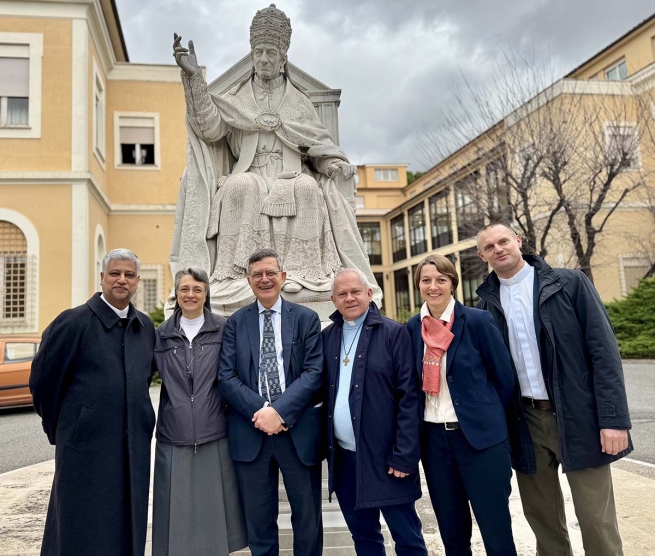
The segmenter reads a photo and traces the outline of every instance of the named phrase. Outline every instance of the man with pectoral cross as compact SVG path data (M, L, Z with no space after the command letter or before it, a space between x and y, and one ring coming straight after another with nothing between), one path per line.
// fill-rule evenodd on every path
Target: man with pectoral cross
M315 556L322 553L321 470L322 365L323 357L319 318L315 312L303 306L288 302L280 297L286 276L277 253L271 249L261 249L250 256L248 263L248 282L257 300L236 312L226 322L218 374L219 389L231 408L228 419L229 429L229 448L237 473L245 512L249 547L253 556L275 556L279 554L278 525L278 471L282 473L291 511L293 534L293 553L297 556Z
M405 326L382 316L372 298L372 288L363 272L355 269L342 269L337 272L332 281L332 301L338 310L330 317L333 323L323 330L324 373L327 390L327 429L330 500L334 491L354 541L357 555L384 556L385 549L380 523L381 512L394 539L396 553L400 556L426 556L427 552L421 531L421 523L415 508L415 502L421 495L418 465L420 455L419 440L420 420L418 375L413 368L411 339Z

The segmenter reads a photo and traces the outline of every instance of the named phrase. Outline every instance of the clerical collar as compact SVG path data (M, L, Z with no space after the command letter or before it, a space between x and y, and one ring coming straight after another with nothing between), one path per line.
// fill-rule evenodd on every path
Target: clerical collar
M263 80L255 74L253 78L253 81L256 86L263 89L275 89L285 84L285 79L284 74L281 74L276 78L269 80Z
M360 325L365 319L368 313L368 307L367 309L361 316L354 320L348 320L344 318L344 324L349 327L356 327Z
M117 315L121 318L126 318L128 317L129 307L129 303L128 306L124 309L119 309L114 306L105 299L104 294L101 294L101 298Z
M504 279L499 277L500 284L505 286L509 286L520 283L524 279L528 276L534 273L534 268L525 261L523 268L510 278Z

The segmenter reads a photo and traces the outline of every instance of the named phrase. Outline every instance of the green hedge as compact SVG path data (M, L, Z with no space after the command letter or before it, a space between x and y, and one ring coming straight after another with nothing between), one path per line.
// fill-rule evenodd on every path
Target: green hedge
M628 359L655 358L655 277L642 279L639 284L625 299L612 302L606 305L611 321L614 326L622 358Z
M165 320L164 310L163 306L159 306L151 311L148 315L153 322L156 328L160 326ZM158 372L155 372L152 380L151 384L161 384L161 379Z

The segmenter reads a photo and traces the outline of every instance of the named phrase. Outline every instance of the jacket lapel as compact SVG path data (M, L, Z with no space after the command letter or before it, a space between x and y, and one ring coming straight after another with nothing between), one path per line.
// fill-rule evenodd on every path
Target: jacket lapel
M422 337L422 321L418 319L418 325L416 326L416 330L414 334L414 339L416 359L415 366L418 373L419 379L422 379L423 362L423 358L425 349L424 343Z
M455 303L455 316L452 331L454 337L447 351L447 367L452 368L452 364L455 359L455 355L462 336L464 324L464 317L462 305L458 302Z
M251 369L254 369L257 375L259 367L260 345L259 314L257 302L254 302L250 307L246 315L246 324L252 359ZM257 384L259 377L255 377L253 384Z
M283 299L282 302L281 326L282 334L283 359L285 376L287 386L293 381L293 377L289 373L292 348L293 335L296 315L291 306Z

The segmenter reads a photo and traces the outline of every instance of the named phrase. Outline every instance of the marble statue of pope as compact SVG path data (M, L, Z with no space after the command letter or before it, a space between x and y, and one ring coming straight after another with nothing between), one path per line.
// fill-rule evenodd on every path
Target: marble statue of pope
M246 280L248 256L259 248L272 247L278 252L288 277L284 289L286 298L299 302L329 300L330 278L342 266L359 268L375 284L352 208L337 188L336 180L349 180L353 189L356 167L350 164L344 152L334 144L308 97L295 86L288 75L287 54L291 32L289 19L272 4L256 14L250 30L252 73L222 96L209 93L191 40L187 48L181 45L181 36L175 35L173 46L176 62L181 67L187 111L187 165L181 183L175 218L175 229L171 260L173 270L188 266L200 266L211 275L211 300L214 311L225 314L252 301L253 297Z

